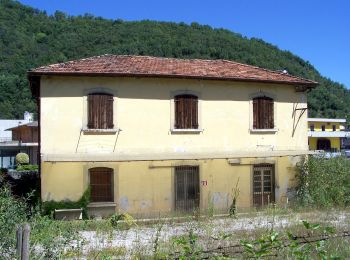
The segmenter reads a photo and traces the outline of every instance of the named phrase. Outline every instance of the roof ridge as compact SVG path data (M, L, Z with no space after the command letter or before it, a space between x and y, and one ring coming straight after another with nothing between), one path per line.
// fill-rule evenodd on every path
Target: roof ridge
M268 69L257 66L246 64L230 60L223 59L223 61L227 62L241 65L247 67L251 67L263 70L269 72L274 73L280 75L284 75L298 79L308 81L312 83L318 83L315 81L303 78L298 76L292 75L288 73L279 72L275 70Z
M104 54L106 55L117 56L132 57L136 57L145 58L143 57L151 58L170 59L177 60L196 61L196 60L201 61L207 61L212 62L217 61L230 62L228 63L238 64L242 66L255 68L280 75L283 75L291 77L302 80L308 81L311 83L318 83L315 81L307 79L287 73L279 72L274 70L263 68L261 67L248 64L241 63L233 60L221 59L204 59L196 58L192 59L186 58L164 57L157 56L141 55L122 55L108 54Z

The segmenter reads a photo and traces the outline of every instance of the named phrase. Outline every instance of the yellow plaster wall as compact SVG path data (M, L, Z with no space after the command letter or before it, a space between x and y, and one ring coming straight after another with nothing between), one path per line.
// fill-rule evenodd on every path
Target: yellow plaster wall
M42 200L78 200L89 185L88 169L92 167L110 167L114 169L114 199L117 205L116 211L126 211L134 215L154 215L171 212L174 207L174 165L185 165L192 164L200 166L200 179L208 181L206 186L201 185L200 209L206 211L211 204L216 211L226 211L231 202L232 189L239 179L240 194L237 207L244 208L252 206L252 164L266 162L267 159L259 159L243 158L240 165L230 165L226 159L186 161L173 160L159 161L162 154L185 154L197 155L203 153L219 154L246 151L251 152L308 150L306 112L302 114L302 109L293 111L297 108L306 108L306 98L305 93L296 92L293 86L268 84L172 79L152 79L84 77L51 77L42 77L41 84L41 152L44 159L46 155L59 155L69 160L77 155L90 155L90 162L50 162L42 160ZM87 119L86 96L92 89L104 89L114 94L114 125L122 131L114 134L88 134L83 132ZM189 91L197 93L199 97L199 121L203 132L196 134L175 134L170 132L172 119L172 94L181 91ZM254 133L250 132L252 117L251 97L258 93L266 93L275 99L275 127L277 131L272 133ZM297 157L278 157L269 159L276 167L276 201L283 204L286 200L288 187L294 186L294 167ZM106 162L94 162L95 155L115 155L116 157L124 155L140 156L145 155L151 156L153 161Z
M331 148L337 149L340 150L341 146L341 142L339 137L329 137L325 138L321 138L322 139L326 139L330 140L331 144ZM315 137L309 137L309 144L310 150L317 150L317 140L320 138Z
M240 192L237 203L238 208L252 207L252 164L269 163L275 164L276 202L282 204L286 202L288 188L295 186L295 174L294 167L299 157L277 157L275 158L259 159L245 158L237 165L231 165L224 159L189 161L162 161L90 163L62 162L53 163L49 162L42 162L42 197L44 201L51 200L78 200L88 186L88 169L94 167L110 167L114 169L114 199L117 205L115 209L119 212L127 212L135 216L158 216L158 214L170 214L174 208L174 165L200 165L200 181L207 181L207 185L200 184L200 203L201 211L207 212L208 208L212 205L216 213L227 212L232 200L232 190L237 182Z
M210 152L214 154L220 152L288 150L307 150L307 125L306 118L307 112L302 115L299 121L292 118L294 114L297 120L302 110L297 110L293 114L293 108L306 108L306 98L305 93L295 92L294 86L256 83L249 83L172 79L143 79L107 77L58 77L52 76L41 78L41 138L42 142L41 151L43 155L62 154L68 158L78 154L121 154L136 155L149 154L193 153ZM115 95L114 110L114 125L122 130L116 134L94 135L85 133L80 130L86 126L87 115L86 102L86 96L89 91L96 88L107 89ZM171 101L172 93L177 91L193 91L198 93L200 102L199 116L203 132L196 134L171 134ZM265 134L250 132L252 109L250 101L252 94L267 92L275 98L275 119L277 132Z
M340 127L343 125L338 122L308 122L309 131L311 125L314 125L314 131L322 131L322 125L326 126L325 127L325 131L332 132L333 130L333 125L337 126L336 127L336 131L340 131Z

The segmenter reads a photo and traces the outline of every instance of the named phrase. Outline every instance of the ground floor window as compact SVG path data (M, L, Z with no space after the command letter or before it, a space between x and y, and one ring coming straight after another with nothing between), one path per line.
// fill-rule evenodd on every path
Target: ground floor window
M113 169L104 167L95 167L97 168L93 168L89 169L90 180L91 196L91 202L112 202L113 200Z
M175 169L175 211L191 211L195 210L199 208L200 197L199 180L199 166L176 166Z
M270 203L274 203L275 201L274 169L274 165L268 164L253 165L253 204L255 207L259 207L267 205Z
M16 155L21 151L19 150L13 150L3 149L5 150L0 150L0 168L9 168L11 169L16 167L16 163L15 159Z

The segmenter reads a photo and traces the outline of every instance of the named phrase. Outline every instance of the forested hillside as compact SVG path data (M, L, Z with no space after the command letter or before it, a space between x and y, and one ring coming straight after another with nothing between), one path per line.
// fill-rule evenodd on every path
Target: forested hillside
M287 51L281 51L276 47L259 39L249 39L240 35L224 29L215 29L195 23L190 24L148 21L128 22L120 20L109 20L89 15L79 16L70 16L58 11L50 17L44 12L28 7L11 0L0 0L0 118L21 118L24 110L35 111L35 104L31 97L26 76L26 70L35 67L85 57L109 53L114 54L132 54L187 58L227 59L275 70L287 69L288 73L318 81L321 85L309 94L309 99L310 116L339 117L350 117L350 91L345 86L322 77L314 67L309 63Z

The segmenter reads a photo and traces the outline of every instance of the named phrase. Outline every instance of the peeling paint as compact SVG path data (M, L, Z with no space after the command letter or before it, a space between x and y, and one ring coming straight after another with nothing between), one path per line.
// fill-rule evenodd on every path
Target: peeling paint
M140 208L142 209L146 209L152 207L152 203L153 205L152 201L147 200L144 200L140 201Z
M128 210L129 206L129 202L128 197L124 196L120 198L120 209L125 210L125 211Z
M226 208L228 204L229 199L229 194L225 192L213 192L212 199L213 204L215 208Z

